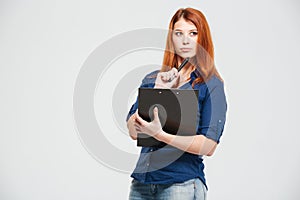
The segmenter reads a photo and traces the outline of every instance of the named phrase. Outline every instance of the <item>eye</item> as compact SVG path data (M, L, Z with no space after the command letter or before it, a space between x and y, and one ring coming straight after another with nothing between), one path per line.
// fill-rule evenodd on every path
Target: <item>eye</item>
M174 34L177 36L181 36L182 34L182 32L176 31Z
M198 32L194 31L189 33L191 34L189 35L193 36L197 36Z

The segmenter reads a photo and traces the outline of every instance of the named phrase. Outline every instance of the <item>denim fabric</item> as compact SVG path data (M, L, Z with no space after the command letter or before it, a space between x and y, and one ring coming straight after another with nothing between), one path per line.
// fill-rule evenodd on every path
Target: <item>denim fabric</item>
M130 190L129 200L206 200L207 190L205 186L199 178L195 178L182 183L166 184L147 184L141 183L134 179L133 179Z
M181 153L177 148L171 146L169 147L165 146L164 148L152 147L142 147L139 159L133 172L130 176L142 183L149 184L170 184L183 182L195 178L199 178L206 186L206 181L204 171L205 166L204 165L202 156L185 152ZM192 89L199 90L199 107L197 117L198 126L197 129L197 134L202 135L219 143L220 139L222 135L226 119L227 104L223 82L214 75L208 82L195 84L193 89L192 86L193 81L200 76L198 71L196 70L191 73L190 81L182 86L178 89ZM142 81L141 88L154 88L156 78L158 71L155 71L146 75ZM135 113L138 108L138 98L132 106L128 114L127 121L131 115Z

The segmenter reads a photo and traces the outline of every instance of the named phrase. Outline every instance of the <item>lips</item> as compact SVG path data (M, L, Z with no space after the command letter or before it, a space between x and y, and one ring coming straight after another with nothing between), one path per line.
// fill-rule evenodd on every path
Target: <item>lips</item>
M193 49L191 48L181 48L179 49L183 52L189 52Z

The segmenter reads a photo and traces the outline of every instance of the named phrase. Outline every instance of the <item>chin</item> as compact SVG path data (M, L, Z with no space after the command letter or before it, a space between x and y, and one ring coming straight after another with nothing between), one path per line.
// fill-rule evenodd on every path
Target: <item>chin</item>
M191 53L182 53L178 55L184 59L188 57L191 58L195 56L195 54Z

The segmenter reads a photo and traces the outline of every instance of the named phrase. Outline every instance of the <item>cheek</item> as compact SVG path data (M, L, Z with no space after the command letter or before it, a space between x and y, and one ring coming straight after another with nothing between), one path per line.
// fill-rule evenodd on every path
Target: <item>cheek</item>
M193 44L193 49L196 50L196 49L199 44L197 42L197 38L193 38L193 42L192 40Z
M178 40L180 39L177 39L173 38L172 40L175 50L179 48L180 41Z

